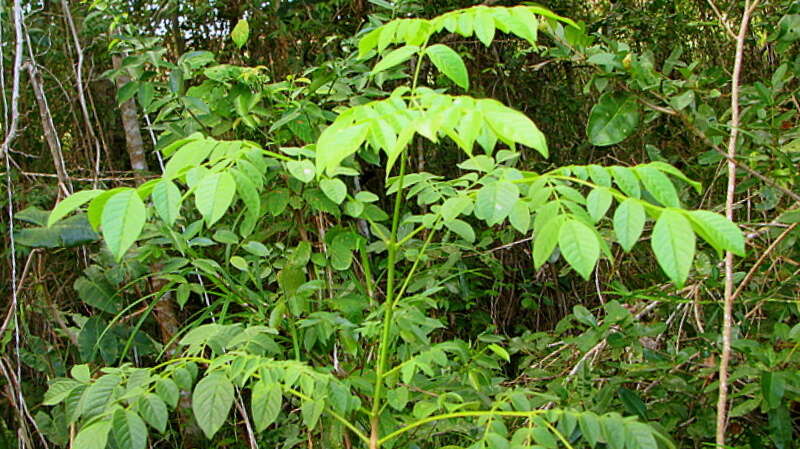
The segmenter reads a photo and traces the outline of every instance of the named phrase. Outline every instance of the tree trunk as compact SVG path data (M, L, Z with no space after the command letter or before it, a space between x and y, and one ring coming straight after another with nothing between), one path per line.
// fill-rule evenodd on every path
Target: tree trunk
M138 116L137 107L133 99L129 99L121 104L120 108L126 142L127 150L130 160L132 171L146 171L148 170L139 123ZM116 77L115 82L118 90L132 80L128 75L123 73ZM114 68L118 70L122 64L122 57L118 55L113 55L112 60Z

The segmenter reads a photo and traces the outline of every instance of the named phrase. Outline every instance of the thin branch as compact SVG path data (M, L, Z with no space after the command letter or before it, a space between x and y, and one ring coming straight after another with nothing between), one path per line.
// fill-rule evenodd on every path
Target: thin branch
M66 0L61 0L61 5L71 34L73 39L77 56L77 64L75 68L76 80L76 84L79 102L85 123L90 137L94 142L96 151L95 158L95 176L99 178L101 152L100 142L95 133L88 110L83 82L83 68L84 58L83 49L80 43L79 36L68 4ZM94 186L96 189L98 180L94 180Z
M728 178L726 198L726 217L733 222L737 165L735 161L740 122L739 99L739 87L745 41L752 12L757 6L760 0L746 0L745 7L736 41L736 50L731 83L731 129L728 144L727 154L728 164ZM722 350L720 355L719 378L719 389L717 406L716 429L716 443L719 448L725 445L727 414L728 386L728 372L732 349L732 331L734 292L734 256L732 252L726 250L725 259L725 274L723 315Z
M729 23L728 24L727 16L720 11L716 5L713 0L707 0L713 11L722 25L726 32L729 37L735 41L737 40L737 35L733 31Z
M15 0L13 6L14 25L16 38L15 45L15 56L13 68L12 94L11 103L11 122L4 140L0 148L0 158L7 154L10 146L16 136L18 130L19 114L20 78L22 70L22 60L24 41L22 26L22 9L20 0Z
M800 195L783 186L754 169L730 156L727 151L717 145L702 131L694 125L686 114L681 111L653 104L640 98L637 100L647 108L669 115L679 118L687 129L701 139L708 146L726 159L729 164L733 164L736 168L740 169L757 178L771 187L777 189L797 202L800 202ZM654 93L660 100L669 103L666 99Z
M733 294L732 301L738 298L741 293L749 283L753 277L756 270L764 261L769 254L772 253L777 246L789 233L797 227L799 223L793 223L780 234L761 255L745 276L743 280L739 284L736 290ZM758 310L758 306L748 313L745 318L751 318L755 311Z

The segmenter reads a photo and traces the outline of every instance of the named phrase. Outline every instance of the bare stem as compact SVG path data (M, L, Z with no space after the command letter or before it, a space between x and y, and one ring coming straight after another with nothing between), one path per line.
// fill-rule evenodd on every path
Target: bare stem
M760 0L746 0L745 7L736 41L736 50L731 85L731 129L729 138L727 155L728 163L728 176L726 202L725 210L727 218L732 221L735 196L737 166L734 162L740 123L739 102L739 88L744 46L751 14L758 4ZM716 435L716 447L724 447L725 441L727 414L728 384L728 372L732 350L731 346L734 296L734 282L733 277L734 261L732 252L726 251L725 262L724 311L723 318L722 349L720 357L719 376L719 390L717 406Z

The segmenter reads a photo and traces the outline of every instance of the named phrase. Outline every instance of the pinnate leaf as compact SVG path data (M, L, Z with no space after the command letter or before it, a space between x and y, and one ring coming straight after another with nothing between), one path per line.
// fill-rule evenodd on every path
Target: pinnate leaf
M117 409L114 413L112 419L112 432L114 436L114 441L118 444L121 449L144 449L147 444L148 431L144 422L137 414L125 409Z
M595 231L576 219L568 219L561 227L559 234L559 247L564 258L584 279L588 279L599 257L600 247Z
M177 186L171 181L166 178L157 183L152 192L152 200L157 213L167 225L173 225L177 219L179 213L181 202L181 193Z
M92 424L82 429L77 435L73 444L73 449L104 449L107 443L109 431L111 427L111 422L108 420L103 420Z
M102 234L114 258L119 261L125 253L140 235L146 219L146 209L137 192L133 189L127 189L119 192L110 197L103 207L101 219Z
M234 397L234 388L228 377L218 371L210 374L198 382L194 390L192 398L192 408L198 424L208 438L212 438L224 423L233 403Z
M448 46L441 44L436 44L427 48L425 53L430 59L433 64L446 76L456 84L465 90L469 90L469 81L467 69L462 59L458 53Z
M204 218L208 226L210 226L217 222L224 214L232 203L236 190L236 183L232 175L226 172L212 174L202 179L195 190L195 203L198 210Z
M646 221L646 216L644 208L638 200L630 198L622 202L617 208L614 215L613 225L617 240L625 251L630 251L640 238Z
M88 190L86 191L80 191L73 194L58 203L48 217L47 226L51 226L65 216L74 211L81 206L105 192L102 190Z
M679 211L667 209L663 211L655 224L651 238L651 245L657 260L664 272L678 287L682 287L688 277L695 251L695 235L689 222Z
M261 432L276 420L280 413L282 404L282 391L280 387L277 383L268 383L262 380L256 383L252 390L251 405L254 423L257 431Z

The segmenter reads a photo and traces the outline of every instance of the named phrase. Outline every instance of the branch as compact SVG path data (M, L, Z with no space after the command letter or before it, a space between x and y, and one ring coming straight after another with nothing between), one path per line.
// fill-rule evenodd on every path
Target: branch
M22 9L20 0L15 0L12 11L14 18L14 24L16 40L15 45L15 56L13 68L12 94L11 105L11 122L4 140L0 148L0 159L5 156L18 131L19 113L20 81L20 77L22 70L22 60L24 39L22 28Z
M717 145L702 131L693 124L688 116L681 111L661 106L655 105L639 97L638 101L647 108L669 115L679 118L687 129L701 139L705 144L725 158L729 164L733 164L736 168L740 169L757 178L766 184L780 191L797 202L800 202L800 195L785 187L745 164L735 159L735 155L731 156L728 152ZM666 99L654 93L662 102L669 103Z
M726 156L728 160L728 178L726 200L726 217L733 222L733 209L735 198L736 176L737 165L735 160L740 121L739 100L739 87L745 41L751 15L760 0L746 0L745 7L736 41L736 50L731 85L731 128ZM719 390L717 406L716 429L716 443L718 447L724 447L725 443L727 415L728 383L728 371L732 349L732 331L734 292L734 256L732 252L726 250L725 263L724 304L722 342L723 346L720 357L719 376Z

